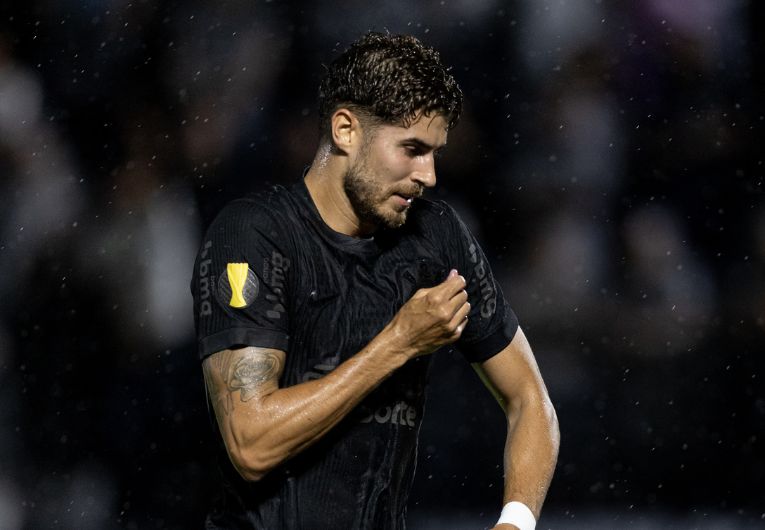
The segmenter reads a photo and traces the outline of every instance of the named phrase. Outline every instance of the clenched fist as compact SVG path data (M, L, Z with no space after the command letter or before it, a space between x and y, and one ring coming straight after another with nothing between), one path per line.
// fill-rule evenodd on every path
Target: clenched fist
M418 290L401 308L384 330L391 338L392 344L403 352L410 358L431 353L442 346L455 342L460 336L466 325L470 306L465 288L466 284L465 279L452 269L444 282L432 288Z

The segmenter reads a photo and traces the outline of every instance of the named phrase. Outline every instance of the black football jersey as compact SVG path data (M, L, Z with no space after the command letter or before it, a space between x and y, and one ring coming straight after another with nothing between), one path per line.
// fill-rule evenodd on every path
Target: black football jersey
M477 242L447 203L416 199L411 206L406 224L397 229L382 229L369 238L355 238L335 232L323 222L302 179L290 188L276 187L259 195L236 200L224 208L208 229L196 261L192 284L200 359L225 349L247 346L274 348L287 352L280 388L320 378L365 347L418 289L440 284L453 267L466 278L471 311L467 325L456 345L470 363L485 360L500 352L513 338L519 323L506 301ZM208 517L208 528L319 529L404 529L407 498L414 476L419 428L422 420L429 355L410 360L363 400L357 408L318 442L257 482L245 482L222 455L223 495Z

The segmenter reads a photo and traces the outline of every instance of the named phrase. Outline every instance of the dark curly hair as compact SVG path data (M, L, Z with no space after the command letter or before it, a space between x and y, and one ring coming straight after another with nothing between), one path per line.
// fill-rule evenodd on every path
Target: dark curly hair
M409 127L420 111L429 114L434 112L444 117L450 130L456 125L462 110L462 92L447 68L442 65L439 53L432 48L424 45L416 37L369 32L351 45L347 50L330 64L319 88L319 120L322 136L326 138L330 133L330 118L337 109L345 106L357 113L368 125L393 124Z

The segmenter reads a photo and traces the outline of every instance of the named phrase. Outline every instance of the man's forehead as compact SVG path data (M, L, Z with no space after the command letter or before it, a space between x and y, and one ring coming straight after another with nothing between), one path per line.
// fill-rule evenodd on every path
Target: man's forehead
M419 113L407 128L404 125L394 126L397 136L418 138L429 144L438 146L446 143L448 128L448 124L445 118L440 114L433 113L429 114Z

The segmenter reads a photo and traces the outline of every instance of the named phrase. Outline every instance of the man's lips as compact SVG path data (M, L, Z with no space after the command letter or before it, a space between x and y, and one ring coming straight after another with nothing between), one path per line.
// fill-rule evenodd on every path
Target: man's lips
M403 190L395 193L393 195L394 198L398 199L399 202L404 205L410 205L414 198L418 198L422 195L423 189L417 189L411 191L407 190Z
M397 201L399 204L407 206L411 204L413 197L396 193L392 195Z

